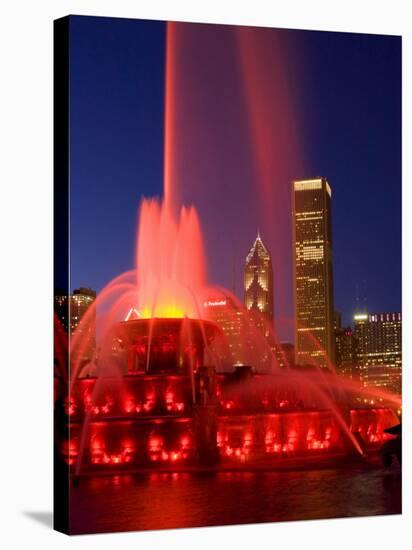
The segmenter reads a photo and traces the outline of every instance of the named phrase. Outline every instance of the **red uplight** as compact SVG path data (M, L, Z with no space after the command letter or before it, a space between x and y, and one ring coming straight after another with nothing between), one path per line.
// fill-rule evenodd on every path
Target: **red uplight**
M69 440L71 441L66 441L64 444L63 451L64 457L65 455L65 460L68 465L72 465L76 463L78 455L78 445L76 441L74 440Z
M138 344L135 346L135 350L137 354L141 355L145 355L147 350L147 348L145 344Z
M163 439L159 436L151 436L148 443L149 451L154 452L160 451L163 445Z
M167 343L162 343L161 347L161 351L164 353L171 353L176 351L176 345L169 342Z
M126 413L132 413L135 408L135 406L133 400L128 400L125 402L124 409Z
M165 398L166 403L173 403L174 399L174 394L171 390L167 390L169 391L166 391Z
M102 438L94 435L91 439L91 460L92 464L108 463L108 458L105 452L105 446L106 448L105 442Z
M165 399L166 409L170 412L181 412L183 411L185 406L184 402L180 401L176 401L176 396L174 392L170 389L167 389L165 393Z
M263 403L264 408L268 408L270 404L270 401L267 394L265 393L262 400L262 405Z
M180 440L180 445L183 450L184 448L184 450L189 448L191 443L189 436L185 435L186 436L182 436Z
M64 402L64 408L66 415L71 416L76 413L77 407L77 402L72 398L66 398Z

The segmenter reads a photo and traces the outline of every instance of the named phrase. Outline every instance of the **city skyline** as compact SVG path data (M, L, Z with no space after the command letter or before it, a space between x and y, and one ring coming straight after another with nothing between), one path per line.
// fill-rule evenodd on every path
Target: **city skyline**
M342 326L340 312L334 310L332 331L334 342L334 364L328 361L327 368L333 367L336 373L361 384L365 388L387 389L397 394L402 395L402 312L367 312L354 314L351 326ZM229 296L223 299L205 301L203 305L208 311L208 318L216 323L225 335L227 346L224 371L246 365L253 368L259 368L254 364L257 350L252 340L249 330L252 325L262 333L275 356L279 367L310 366L312 361L299 363L299 358L296 359L295 345L288 342L272 342L270 333L265 332L265 324L260 324L254 314L262 313L267 322L267 316L256 308L242 310L237 308ZM55 313L67 334L70 320L70 335L79 330L80 322L97 296L95 291L86 287L81 287L68 296L56 289L54 300ZM96 336L91 333L95 330L96 314L94 309L93 314L94 320L89 326L90 345L84 350L85 372L94 374L95 362ZM131 308L126 317L126 321L139 319L139 313L135 308ZM249 319L245 315L246 311L251 311L253 316ZM229 304L233 308L231 314L227 308Z
M182 181L184 199L198 208L205 238L210 281L233 290L242 301L243 258L253 234L259 226L273 255L274 271L275 315L281 340L291 340L291 331L281 320L293 318L292 259L289 184L294 179L322 174L334 182L335 304L348 324L356 309L401 310L400 165L400 66L391 62L401 46L396 37L368 37L361 35L272 30L288 52L297 47L303 59L288 56L290 81L299 96L296 100L299 137L305 153L280 172L273 171L273 179L279 187L278 206L268 197L269 218L257 204L248 185L259 187L259 177L252 171L246 143L240 131L232 137L232 149L215 134L216 143L208 153L214 156L215 177L205 171L202 158L198 168L190 166L191 181ZM133 266L136 215L141 196L161 195L163 180L164 22L131 21L123 24L91 18L75 18L72 25L73 41L72 103L73 107L71 165L74 219L71 225L73 247L72 276L73 288L86 284L99 291L111 278ZM237 99L234 76L221 73L222 84L235 91L233 113L208 112L212 131L216 132L218 115L228 124L236 119L241 98ZM230 51L230 27L221 27L219 36ZM218 151L221 147L229 170L224 170ZM331 99L326 96L330 74L333 83ZM204 25L204 33L217 32L213 25ZM210 199L200 194L200 188L208 188ZM103 81L112 83L103 95ZM234 194L239 196L229 204L228 193ZM96 206L92 224L89 213ZM121 67L132 67L124 75ZM383 82L380 76L384 70L387 76ZM346 63L345 56L352 58L352 64ZM104 128L97 122L105 118ZM117 191L113 200L114 181Z
M276 337L279 344L293 345L296 364L306 365L313 360L326 368L330 361L340 373L355 378L360 376L358 369L367 367L362 362L362 355L353 349L353 340L357 339L356 330L360 320L378 317L357 300L351 320L342 326L342 313L336 309L334 303L332 227L332 189L327 177L314 177L292 181L292 207L294 271L293 284L295 297L294 308L294 337L288 341ZM247 254L244 264L243 289L243 300L239 300L247 312L262 314L263 324L258 321L259 315L253 321L266 338L271 337L266 327L271 326L275 329L273 281L276 275L273 271L271 253L264 244L258 227L254 242ZM216 321L230 340L242 333L243 312L239 309L237 321L220 314L220 308L224 312L228 298L221 301L208 301L203 304L211 311L216 310ZM70 297L71 301L79 295L97 294L90 288L84 286L74 290ZM231 349L234 364L243 364L242 357L243 352L238 349ZM303 337L310 328L311 337L316 337L318 344L314 346ZM126 320L139 317L139 312L133 307L127 315ZM56 304L60 308L62 295L58 292ZM401 316L401 312L392 312L383 314ZM323 327L316 327L319 321L321 314ZM302 308L308 311L301 314ZM325 358L319 361L319 355ZM298 335L302 332L303 340ZM298 282L298 278L306 281Z
M279 343L294 346L294 351L296 364L307 364L308 359L317 361L316 356L320 354L327 360L321 362L322 366L327 366L329 361L342 373L353 377L355 370L362 366L355 361L348 363L348 357L356 357L351 348L356 329L356 318L371 317L365 301L362 305L357 295L350 320L346 327L342 327L342 313L335 308L334 300L332 235L331 230L333 217L331 215L332 189L327 178L323 177L311 178L292 181L292 207L294 271L293 284L295 297L294 324L293 337L289 339L278 338ZM276 332L276 320L274 314L275 303L273 290L275 274L273 272L271 255L263 242L258 227L256 238L246 257L243 282L243 300L239 299L246 311L260 313ZM313 286L309 285L307 289L297 284L297 262L304 264L308 253L312 264L309 268L310 282L313 274L313 260L325 259L328 293L327 318L324 323L325 338L316 333L319 327L313 329L313 314L317 306L309 312L301 318L296 298L300 291L307 294L306 299L312 302ZM314 350L306 343L307 350L303 350L305 345L299 345L299 331L311 329L311 335L317 337L320 348L316 345ZM298 215L296 205L296 191L321 194L313 201L313 197L300 203L303 209ZM227 319L223 320L224 331L230 338L242 332L241 325L242 321L239 317L234 330L233 320L229 321L230 328L226 327ZM313 242L302 240L299 244L296 237L299 221L306 224L302 237L308 237L311 230L316 229ZM321 214L323 235L319 235L319 227L310 222L307 226L305 214ZM305 208L311 210L318 199L323 203L324 212L304 212ZM239 358L243 354L237 350L231 350L236 363L240 363ZM268 338L266 327L258 322L258 326ZM322 253L319 257L319 244L321 242ZM302 266L300 275L304 275L305 270ZM73 294L80 293L78 288ZM297 221L299 215L304 217ZM335 316L339 317L338 324ZM339 359L335 356L339 352ZM135 315L139 313L134 309ZM338 345L341 349L336 351ZM316 290L315 295L320 294Z

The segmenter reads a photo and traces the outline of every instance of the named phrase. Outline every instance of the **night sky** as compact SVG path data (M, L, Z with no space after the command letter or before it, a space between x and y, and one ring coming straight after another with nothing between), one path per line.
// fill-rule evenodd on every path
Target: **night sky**
M187 147L187 151L200 151L199 158L186 159L191 179L182 181L180 195L184 201L193 202L199 212L206 245L210 281L235 291L241 297L243 263L259 226L263 238L274 258L275 317L291 319L293 315L290 196L290 181L295 178L326 176L333 190L333 231L335 308L343 312L343 321L349 323L355 310L361 306L371 312L401 310L401 40L397 37L302 31L271 31L278 40L278 51L283 52L282 71L289 85L286 95L292 105L298 154L295 162L290 154L284 168L274 175L279 193L274 195L273 217L283 226L285 238L276 235L268 214L252 198L257 185L248 132L240 138L244 97L239 92L230 52L233 28L201 25L204 38L213 37L205 64L206 79L208 62L220 65L218 82L208 78L207 85L214 88L181 86L181 94L187 93L188 117L192 112L210 122L197 149ZM166 24L160 22L88 17L72 17L70 27L70 81L71 287L88 286L99 291L110 279L134 266L135 238L139 202L142 196L161 196L163 184L163 152ZM279 143L284 144L290 138L279 116ZM203 94L203 112L195 112L197 90ZM280 339L291 339L291 330L279 323ZM195 44L189 62L197 63ZM216 139L208 139L207 130L216 131ZM223 131L218 125L221 120L228 122ZM278 122L274 116L272 131Z

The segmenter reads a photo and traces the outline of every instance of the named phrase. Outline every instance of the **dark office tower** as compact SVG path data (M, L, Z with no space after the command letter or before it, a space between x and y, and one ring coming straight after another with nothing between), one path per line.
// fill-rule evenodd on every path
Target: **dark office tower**
M342 328L342 319L341 312L337 311L335 311L334 314L334 328L335 330L341 328Z
M351 327L340 327L335 328L335 364L337 373L351 379L359 379L359 374L357 360L357 340Z
M364 314L358 314L354 316L355 326L355 332L358 342L358 359L363 386L387 389L401 395L402 363L402 322L401 313L392 313Z
M54 312L58 319L65 332L68 333L69 316L68 297L63 290L56 289L54 299Z
M337 373L351 379L359 379L359 371L357 361L357 341L354 332L350 326L346 327L342 327L342 322L341 313L335 310L334 315L335 352L335 365Z
M273 274L271 257L258 232L258 233L253 245L246 258L244 277L244 302L248 311L260 313L264 319L273 325Z
M334 317L333 294L332 244L331 203L331 188L326 178L317 178L294 181L292 186L293 224L294 291L295 315L295 359L297 365L313 363L326 368L330 359L334 363Z

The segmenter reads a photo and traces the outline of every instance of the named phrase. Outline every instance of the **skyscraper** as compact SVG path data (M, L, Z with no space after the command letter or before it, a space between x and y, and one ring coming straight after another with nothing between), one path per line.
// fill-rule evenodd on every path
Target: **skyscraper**
M259 369L266 372L270 371L272 363L272 356L275 352L276 348L273 330L273 273L271 257L258 232L256 238L246 258L244 274L244 300L245 308L250 314L245 321L249 334L255 331L255 336L251 338L249 346L254 355L259 358Z
M402 322L401 313L392 313L362 314L354 315L355 333L358 343L358 359L363 386L384 388L399 394L401 393L402 357Z
M295 315L295 356L296 364L301 365L313 362L322 367L328 367L328 359L334 361L334 317L333 292L332 247L331 201L332 191L327 178L317 178L293 181L292 190L293 223L294 293Z
M246 258L244 277L244 303L248 311L260 313L264 319L270 323L273 323L273 274L271 257L267 249L263 243L259 231L256 238Z

